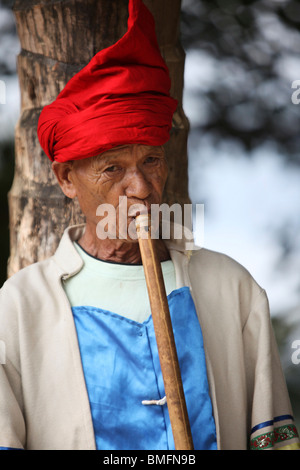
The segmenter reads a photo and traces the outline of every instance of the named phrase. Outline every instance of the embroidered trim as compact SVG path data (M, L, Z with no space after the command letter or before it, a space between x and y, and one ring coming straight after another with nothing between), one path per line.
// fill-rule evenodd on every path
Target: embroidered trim
M286 414L288 415L281 415L276 417L272 420L266 421L259 424L253 427L251 431L251 434L258 430L268 426L271 426L276 422L284 420L289 420L293 421L294 420L293 416Z
M295 425L291 424L287 425L283 425L273 429L275 430L257 436L250 441L250 450L256 450L267 449L273 447L277 444L281 442L293 439L299 437L297 430Z

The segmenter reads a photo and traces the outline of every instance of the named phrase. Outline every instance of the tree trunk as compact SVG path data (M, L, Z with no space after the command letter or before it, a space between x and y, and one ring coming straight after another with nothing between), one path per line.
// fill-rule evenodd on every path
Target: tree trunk
M10 256L8 264L8 277L29 264L45 259L53 254L65 228L70 225L84 221L77 201L66 198L57 183L52 171L50 162L41 149L37 136L37 123L42 107L53 101L69 79L91 60L98 51L116 42L127 31L128 0L71 0L44 2L33 0L15 0L14 11L21 48L18 58L18 71L21 94L21 113L15 132L15 172L13 184L9 194L10 228ZM179 24L181 0L144 0L155 17L158 40L164 57L169 67L172 83L171 95L180 102L174 117L171 138L166 147L170 171L163 200L170 204L177 202L182 204L188 202L187 159L187 145L188 123L182 108L184 53L179 43Z

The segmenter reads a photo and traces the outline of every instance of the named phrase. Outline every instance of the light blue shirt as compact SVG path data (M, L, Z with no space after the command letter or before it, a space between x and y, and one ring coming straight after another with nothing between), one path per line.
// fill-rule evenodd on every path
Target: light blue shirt
M84 266L78 274L64 281L64 287L72 307L74 306L89 305L113 312L139 322L145 321L151 313L146 284L143 265L133 265L121 264L99 260L88 254L75 242L74 245L82 258L84 262ZM172 260L161 263L166 290L167 295L176 288L175 279L175 271Z
M77 333L82 363L89 399L95 435L96 449L101 450L174 450L174 443L167 403L163 400L165 393L154 329L142 265L122 265L100 261L85 253L79 246L75 245L84 261L84 267L80 272L65 283L65 289L70 300ZM195 449L217 450L215 425L209 393L202 333L192 298L188 286L175 290L175 274L172 261L161 263L167 291L169 307L187 407Z

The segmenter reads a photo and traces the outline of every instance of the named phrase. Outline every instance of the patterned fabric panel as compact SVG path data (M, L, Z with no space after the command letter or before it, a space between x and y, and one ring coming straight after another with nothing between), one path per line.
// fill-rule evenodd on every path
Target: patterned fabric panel
M251 450L265 450L269 449L271 450L278 449L293 450L300 449L299 435L292 416L290 415L283 415L274 418L273 420L267 421L259 424L254 427L251 432L250 447Z

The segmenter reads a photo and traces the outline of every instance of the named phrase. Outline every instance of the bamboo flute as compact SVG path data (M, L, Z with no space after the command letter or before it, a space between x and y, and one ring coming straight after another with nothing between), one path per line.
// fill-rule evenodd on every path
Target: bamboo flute
M143 214L136 217L136 227L150 303L154 328L162 373L173 436L176 450L193 450L193 444L181 377L176 348L164 282L160 262L157 255L155 245L156 240L151 239L151 221L148 214Z

